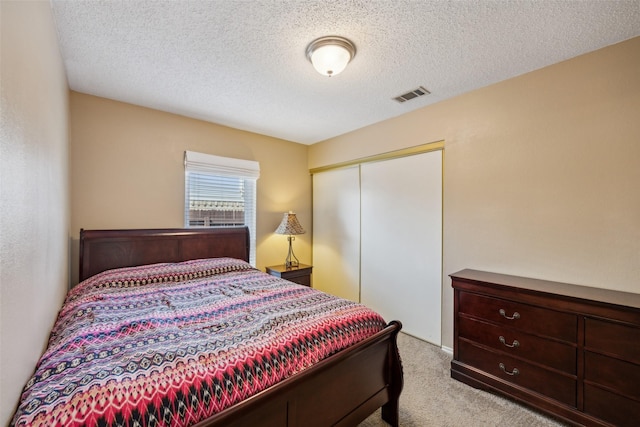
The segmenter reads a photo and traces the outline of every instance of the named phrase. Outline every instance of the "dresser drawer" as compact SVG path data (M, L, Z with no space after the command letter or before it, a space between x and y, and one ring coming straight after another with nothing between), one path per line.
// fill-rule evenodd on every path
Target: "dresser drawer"
M570 374L576 374L576 347L558 342L538 337L521 331L460 316L458 320L458 333L460 337L468 339L503 352L509 355L533 361Z
M585 322L585 347L590 350L604 353L618 357L625 360L640 364L640 328L633 327L586 317Z
M591 415L606 421L618 427L637 427L640 419L640 402L628 398L588 384L586 383L584 393L584 412Z
M640 401L640 366L632 363L586 351L585 354L585 381L601 385L618 393L636 399Z
M461 292L459 296L459 312L480 318L502 325L532 333L555 338L571 342L576 342L577 332L577 316L567 313L563 313L526 304L465 292Z
M465 340L458 340L458 361L483 371L488 374L510 383L515 384L530 390L549 397L573 407L576 407L576 379L571 377L562 375L503 354L480 347Z

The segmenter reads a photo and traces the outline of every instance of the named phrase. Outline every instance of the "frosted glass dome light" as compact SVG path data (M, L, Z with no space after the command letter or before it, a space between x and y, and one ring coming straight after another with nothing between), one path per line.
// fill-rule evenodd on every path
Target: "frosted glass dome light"
M336 36L328 36L319 38L310 43L306 51L307 56L317 71L321 74L329 77L334 76L343 71L355 55L356 51L354 44L347 39Z

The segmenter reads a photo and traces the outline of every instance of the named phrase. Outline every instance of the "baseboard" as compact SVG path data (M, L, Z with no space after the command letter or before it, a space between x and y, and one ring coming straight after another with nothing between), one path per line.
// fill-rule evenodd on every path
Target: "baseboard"
M402 331L399 333L407 335L427 343L438 347L443 351L451 355L453 355L453 348L441 345L436 344L419 337L417 337L404 331Z

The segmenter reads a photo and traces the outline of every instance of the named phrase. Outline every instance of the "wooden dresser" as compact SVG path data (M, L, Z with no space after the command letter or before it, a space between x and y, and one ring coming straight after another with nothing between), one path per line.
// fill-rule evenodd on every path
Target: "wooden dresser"
M454 292L454 355L451 365L451 377L467 384L507 396L575 425L600 426L640 426L640 295L472 270L463 270L451 275Z

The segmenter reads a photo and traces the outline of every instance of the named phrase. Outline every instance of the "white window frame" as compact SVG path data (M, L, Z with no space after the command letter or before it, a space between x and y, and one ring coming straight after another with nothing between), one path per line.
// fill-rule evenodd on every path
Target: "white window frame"
M243 199L244 205L244 225L248 227L250 236L250 264L256 266L256 222L257 180L260 175L259 163L255 161L217 156L208 154L189 151L185 151L184 163L185 167L185 188L184 223L185 228L195 228L204 226L193 226L189 224L191 192L192 188L190 176L210 176L213 180L218 179L223 180L227 177L243 181L244 185ZM215 196L211 196L210 200L215 200Z

